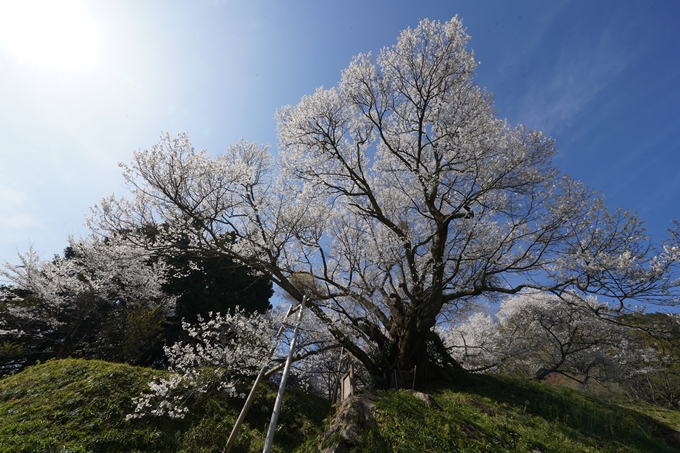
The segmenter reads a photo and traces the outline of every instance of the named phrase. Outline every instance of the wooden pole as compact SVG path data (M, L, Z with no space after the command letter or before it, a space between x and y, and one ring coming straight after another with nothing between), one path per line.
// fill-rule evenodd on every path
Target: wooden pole
M222 452L223 453L229 453L235 441L238 432L253 401L255 393L261 382L265 374L271 360L271 358L275 352L281 335L284 329L284 323L290 314L294 304L291 304L286 314L276 335L273 347L269 355L269 359L262 367L247 398L244 406L231 432L228 440Z
M338 388L342 378L341 372L342 366L342 360L344 349L345 348L341 348L338 362L337 373L338 373L336 377L332 393L331 404L335 404L337 398Z
M296 342L297 337L307 296L303 296L298 316L298 320L292 336L289 352L276 400L269 427L263 451L263 453L270 453L273 444L273 440L284 393Z
M354 369L353 364L350 364L349 371L350 392L350 395L353 396L355 395L355 383L354 378L355 380L354 373Z

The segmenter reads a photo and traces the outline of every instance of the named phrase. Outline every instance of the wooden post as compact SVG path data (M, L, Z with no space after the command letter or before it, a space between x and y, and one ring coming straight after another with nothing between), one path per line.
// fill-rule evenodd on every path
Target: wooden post
M342 365L342 358L344 350L344 348L341 348L338 363L337 372L338 374L335 380L335 381L332 394L331 403L335 404L337 397L338 390L338 386L340 385L342 377L340 374Z
M284 393L292 359L298 332L301 321L304 308L307 298L307 296L303 296L300 308L300 312L298 316L298 320L292 337L288 356L279 388L266 439L263 453L270 453L273 444L273 440Z
M350 366L348 372L343 375L341 379L341 402L345 400L349 397L355 395L354 378L354 368L352 363Z
M350 387L350 395L353 396L355 395L355 380L354 369L353 364L350 364L349 372L349 376L350 380L349 379Z

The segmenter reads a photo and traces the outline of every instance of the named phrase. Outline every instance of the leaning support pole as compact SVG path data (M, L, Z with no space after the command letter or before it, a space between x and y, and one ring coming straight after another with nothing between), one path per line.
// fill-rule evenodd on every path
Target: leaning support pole
M257 390L267 370L271 358L275 351L279 341L279 339L284 329L286 320L293 310L293 305L291 304L286 314L276 335L272 349L269 355L269 359L262 367L247 398L244 406L232 430L227 443L221 453L229 453L234 443L239 430L251 405Z
M282 402L287 380L289 373L298 332L301 321L304 308L307 298L307 296L303 296L296 326L292 337L288 356L279 388L266 439L263 451L263 453L268 453L271 451L275 431Z

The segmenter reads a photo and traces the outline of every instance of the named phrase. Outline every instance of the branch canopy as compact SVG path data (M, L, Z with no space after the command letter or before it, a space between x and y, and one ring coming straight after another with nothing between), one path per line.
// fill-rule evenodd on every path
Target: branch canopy
M676 284L669 279L678 257L677 246L658 250L645 238L641 220L625 211L607 212L602 197L553 168L554 142L540 133L496 118L491 95L474 84L475 55L466 49L468 38L459 19L443 23L423 19L417 28L404 30L394 46L382 50L376 57L363 53L353 59L337 87L318 90L295 105L278 110L279 153L275 159L266 148L242 141L217 157L193 150L186 135L165 136L151 150L136 152L131 165L123 165L125 177L133 193L133 200L107 198L94 208L91 226L104 234L119 230L150 247L172 247L180 239L197 251L228 256L263 274L298 301L307 293L314 302L310 308L340 344L376 372L397 366L409 368L426 355L432 327L445 315L454 315L477 300L518 293L526 288L559 293L566 291L603 296L625 307L627 300L671 301ZM167 232L151 244L138 232L151 225Z

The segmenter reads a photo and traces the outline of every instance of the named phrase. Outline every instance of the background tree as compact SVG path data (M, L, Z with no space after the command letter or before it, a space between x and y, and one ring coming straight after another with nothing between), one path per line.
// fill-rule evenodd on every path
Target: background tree
M174 314L165 323L164 333L165 343L171 345L183 338L182 322L197 323L200 318L207 319L211 313L232 314L237 308L248 314L265 313L271 308L270 299L273 294L272 284L265 278L253 274L249 268L223 256L203 256L186 254L163 257L171 270L163 289L169 295L176 297L176 306ZM158 360L164 360L165 354L159 349L156 354Z
M641 328L635 331L640 349L651 349L655 354L657 360L631 373L621 384L631 396L654 404L676 409L680 409L680 316L676 314L655 313L638 316L629 317L627 321Z
M20 346L23 352L5 364L10 372L39 360L72 355L141 364L154 360L153 351L162 345L163 324L174 309L174 297L166 295L162 287L165 281L166 266L161 262L150 263L150 254L141 248L116 242L69 238L69 245L63 257L56 257L51 261L43 261L34 250L19 255L21 265L6 264L0 273L12 285L3 289L0 310L0 338L12 344Z
M27 291L2 285L0 289L0 376L18 371L44 357L45 351L51 351L54 347L52 335L54 328L49 322L53 315L45 304Z
M209 256L205 257L184 255L177 257L170 257L165 260L173 271L163 287L166 293L177 296L176 317L194 323L199 315L205 317L211 312L228 313L239 307L247 313L263 313L272 308L269 300L273 294L272 284L261 276L253 275L251 270L231 259L220 256Z
M608 306L592 298L583 299L567 294L560 297L544 293L528 292L502 300L499 311L493 315L477 313L462 323L442 330L442 334L451 353L466 369L481 371L488 370L518 377L531 377L541 381L556 373L584 386L591 380L601 383L608 382L623 383L632 375L656 365L657 357L651 349L639 343L635 331Z
M264 313L271 309L270 299L273 294L272 283L246 266L231 259L214 253L198 252L187 247L191 241L186 233L176 234L165 224L159 226L148 226L143 229L143 233L151 243L160 242L175 244L172 249L156 250L152 259L161 261L168 266L167 277L163 286L164 293L175 297L176 302L174 314L165 323L164 335L167 344L171 345L183 338L182 322L197 323L199 318L208 318L213 313L227 314L237 309L243 310L247 314ZM156 354L158 360L163 360L164 352L160 347ZM127 237L128 232L117 232L116 237L123 238Z
M679 257L648 242L638 217L622 211L607 212L601 197L552 167L553 141L522 126L514 128L496 118L490 95L474 85L475 58L465 49L468 39L458 18L444 24L423 19L417 28L403 31L396 44L375 57L359 54L345 71L337 88L322 89L277 113L280 145L277 164L266 148L242 141L215 158L193 150L185 133L173 139L166 135L156 147L135 153L132 164L122 168L133 195L132 200L108 198L95 207L90 226L103 235L165 225L176 235L187 235L189 250L219 254L255 269L298 301L306 291L313 299L310 309L340 345L378 376L419 365L419 376L433 375L428 370L454 372L458 367L432 329L444 317L455 316L460 309L530 288L559 294L566 291L604 296L624 311L629 300L668 301L677 285L669 276ZM172 250L177 244L162 241L151 243L141 234L129 239L152 249ZM312 281L302 289L293 280L303 273Z
M176 233L167 223L159 226L146 225L142 231L149 243L173 243L174 247L155 251L155 258L166 264L169 269L163 288L166 293L176 297L176 319L195 323L199 315L205 318L209 312L227 313L238 307L248 313L263 313L271 308L269 300L273 294L272 283L262 275L242 264L220 254L203 250L199 251L188 246L192 241L186 232ZM124 240L130 232L117 232L113 235Z

